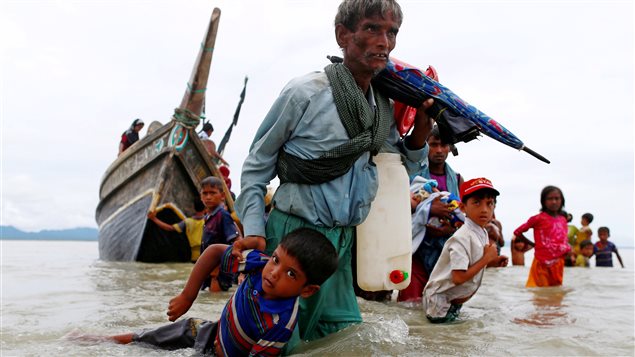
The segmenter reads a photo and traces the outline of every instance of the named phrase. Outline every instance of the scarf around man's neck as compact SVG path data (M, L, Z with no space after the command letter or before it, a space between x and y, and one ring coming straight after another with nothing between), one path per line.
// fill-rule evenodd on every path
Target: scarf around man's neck
M362 154L369 151L376 154L388 137L393 114L387 98L378 92L374 91L377 108L374 112L364 94L358 86L351 72L341 62L325 66L325 72L330 83L337 111L350 139L349 141L326 152L316 159L302 159L285 152L283 148L279 150L277 166L277 170L281 183L290 182L308 184L319 184L330 181L345 174Z

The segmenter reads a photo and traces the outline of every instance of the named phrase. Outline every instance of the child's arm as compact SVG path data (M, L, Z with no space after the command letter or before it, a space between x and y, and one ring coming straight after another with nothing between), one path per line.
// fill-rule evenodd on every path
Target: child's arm
M621 257L619 253L618 252L617 248L616 247L614 251L622 268L624 268L624 265Z
M232 256L233 256L240 261L243 261L243 257L242 253L244 250L255 249L260 251L264 251L266 246L266 242L264 238L259 236L249 236L235 241L232 246Z
M198 259L195 264L183 290L179 295L170 300L167 314L170 321L174 321L187 312L196 298L200 288L203 283L211 273L220 263L221 258L228 246L221 244L213 244L206 248L203 253Z
M153 210L153 211L148 212L147 218L151 220L160 228L167 231L175 231L175 229L173 226L166 223L157 218L156 215L157 212Z
M528 251L532 249L535 245L535 243L526 238L522 233L516 236L516 240L521 240L525 242L526 243L526 247L523 249L523 253Z
M452 270L452 282L457 285L460 285L474 277L477 273L483 269L492 261L498 257L496 245L492 244L487 244L484 248L484 252L483 257L473 264L474 265L469 266L467 270Z
M529 241L526 237L524 237L523 233L533 228L535 222L536 222L537 218L536 217L538 216L533 216L529 218L527 222L521 225L512 232L514 236L523 238Z
M489 263L488 264L487 266L488 268L493 267L505 267L508 265L509 261L508 257L504 255L499 255Z

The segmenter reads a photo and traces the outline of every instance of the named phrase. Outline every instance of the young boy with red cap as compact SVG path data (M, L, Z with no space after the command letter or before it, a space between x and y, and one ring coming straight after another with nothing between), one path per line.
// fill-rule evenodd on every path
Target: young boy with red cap
M476 292L480 286L485 268L489 266L503 267L507 265L509 259L505 256L498 256L495 244L490 244L487 232L485 228L492 219L496 203L496 197L500 194L493 186L490 180L483 178L476 178L465 182L460 187L461 209L466 215L465 223L453 235L445 244L423 293L423 305L428 319L433 323L441 323L453 321L458 317L462 304L469 300Z

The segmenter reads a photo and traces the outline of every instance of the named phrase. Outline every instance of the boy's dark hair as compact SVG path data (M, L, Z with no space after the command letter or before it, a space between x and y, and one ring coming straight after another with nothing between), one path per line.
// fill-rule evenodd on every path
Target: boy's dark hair
M474 197L478 199L493 198L495 203L496 203L496 199L498 195L497 192L491 189L487 188L483 188L476 191L472 193L464 195L462 202L462 203L466 204L467 203L469 199Z
M582 215L582 218L586 219L589 224L593 222L594 216L590 213L586 213Z
M598 236L600 232L606 232L610 237L610 231L608 227L604 226L598 228Z
M565 206L565 199L561 189L555 186L550 185L545 187L544 187L542 191L541 192L541 196L540 200L541 204L541 208L540 211L545 213L546 209L545 204L547 196L552 192L556 191L560 193L561 199L561 206L559 214L564 215L566 218L566 212L563 210Z
M580 249L586 248L584 247L591 245L592 247L593 243L590 241L592 240L585 240L580 243Z
M208 122L204 124L202 128L202 131L206 131L211 130L213 131L214 129L211 123Z
M565 216L567 220L567 222L571 222L573 219L573 218L572 214L567 212L563 211L563 213L566 213Z
M202 190L205 186L209 186L213 188L215 188L221 191L224 191L223 181L219 178L212 176L210 176L203 179L200 184L200 189Z
M307 278L307 284L312 284L321 285L325 281L336 271L338 264L338 256L334 247L328 239L321 233L312 229L306 228L299 228L286 235L279 244L287 253L296 259Z
M341 24L351 31L355 31L359 23L363 19L378 15L383 18L386 14L391 13L395 21L401 26L403 15L399 4L393 0L343 0L338 8L334 23L336 25Z
M193 203L194 207L194 210L197 212L203 211L205 208L205 206L199 197L195 198Z

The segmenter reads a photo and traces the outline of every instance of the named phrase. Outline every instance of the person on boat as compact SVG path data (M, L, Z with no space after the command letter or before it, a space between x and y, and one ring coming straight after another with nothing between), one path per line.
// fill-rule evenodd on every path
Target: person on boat
M219 268L227 272L244 272L248 274L227 302L218 320L213 321L196 318L188 318L152 329L110 336L81 335L68 337L74 340L92 342L111 341L119 344L142 343L168 350L192 348L199 354L207 356L280 356L298 321L298 301L300 297L306 298L319 291L320 287L337 268L338 256L329 241L321 233L308 229L298 229L285 236L278 247L270 257L259 251L265 247L264 240L254 237L238 241L232 246L217 244L210 246L196 263L181 293L170 300L167 313L169 321L175 321L189 310L197 297L200 284L211 271Z
M209 154L217 163L221 163L229 167L229 163L223 159L221 155L216 151L216 144L211 140L211 136L214 130L214 129L211 123L207 122L203 126L202 130L199 133L199 137L206 149Z
M204 218L205 214L206 208L200 198L196 198L194 201L195 214L178 223L170 224L164 222L157 217L157 211L155 210L148 213L148 219L152 220L158 227L166 231L169 231L181 233L185 232L187 238L191 248L191 261L196 262L201 252L201 247L203 231L203 227L205 222Z
M402 21L402 10L395 0L345 0L340 4L335 20L335 38L343 53L343 63L329 64L323 72L314 72L292 80L283 90L258 129L243 167L241 178L241 191L235 205L247 236L266 237L267 245L266 252L272 252L285 234L299 227L309 227L323 233L337 249L340 260L338 270L311 299L301 299L298 329L288 347L289 352L299 340L315 340L362 321L353 287L352 246L355 236L355 227L365 220L378 189L377 168L371 158L379 151L401 153L406 168L413 173L427 157L426 139L434 122L425 112L433 103L432 99L425 101L417 112L414 128L410 135L401 139L394 123L392 107L388 99L371 86L371 79L386 66ZM273 199L274 207L264 223L266 187L277 176L281 181Z
M119 146L119 151L118 155L120 155L133 144L139 140L139 133L144 126L144 122L141 119L137 118L132 123L129 129L122 134L121 139Z
M198 135L201 140L211 140L211 136L214 130L214 129L211 123L207 122L203 125L203 126L201 130Z

